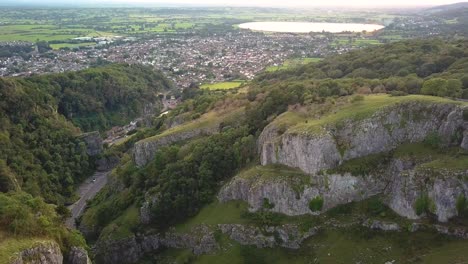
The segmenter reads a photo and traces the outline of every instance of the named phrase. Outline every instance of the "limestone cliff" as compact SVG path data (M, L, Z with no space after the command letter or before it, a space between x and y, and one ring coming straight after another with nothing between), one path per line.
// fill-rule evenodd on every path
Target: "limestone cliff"
M419 142L423 140L431 133L436 133L443 139L445 144L450 144L455 134L465 132L468 127L467 122L463 120L463 107L453 103L433 103L413 101L397 104L379 109L368 118L357 120L351 118L325 124L298 129L294 127L285 131L283 135L275 122L266 127L259 139L261 165L274 164L283 164L291 167L298 168L307 173L315 173L321 170L335 167L344 161L365 156L371 154L389 151L406 142ZM309 134L308 130L316 130Z
M431 168L417 167L410 163L399 160L395 160L389 169L392 173L389 174L388 187L384 190L386 201L390 208L400 215L412 219L420 218L416 213L415 205L418 199L427 199L430 208L428 208L432 213L436 215L439 221L445 222L458 214L456 206L457 197L468 197L468 171L453 171L446 169L439 169L435 170Z
M250 245L259 248L266 248L281 247L293 249L298 249L304 240L316 234L320 227L313 227L305 232L300 231L297 225L291 224L287 224L279 226L269 226L262 228L250 225L232 224L220 224L218 227L222 233L228 235L233 240L238 242L242 245Z
M80 247L72 247L68 253L68 256L64 257L59 245L54 241L41 241L36 243L32 246L21 251L16 253L12 259L9 263L12 264L60 264L64 263L73 264L90 264L92 263L88 255L88 253L84 248Z
M100 154L101 152L102 154L103 146L103 142L101 137L98 131L93 131L95 132L91 132L83 134L79 137L86 143L87 149L87 154L91 156L95 156Z
M265 208L265 198L271 206L268 210L289 215L317 214L339 205L361 200L379 194L383 195L384 201L390 208L400 215L412 219L417 219L421 217L416 214L416 201L426 196L430 205L429 209L442 223L459 214L456 207L457 198L461 196L468 197L468 171L457 172L440 170L426 169L407 164L403 161L398 159L391 162L380 174L353 176L349 173L343 174L319 174L309 175L310 182L295 182L282 176L281 171L274 177L265 177L260 170L255 177L247 177L243 174L238 175L221 189L217 199L223 202L234 200L243 200L249 203L250 210L257 211ZM316 197L323 199L323 208L319 211L310 211L309 202Z
M253 225L229 224L218 224L220 225L210 227L205 225L196 226L187 233L179 233L172 229L164 234L146 234L134 235L126 238L115 240L110 239L98 241L96 251L96 258L101 263L137 263L143 256L158 253L160 250L169 248L182 249L189 249L193 254L198 255L214 253L218 250L223 250L215 237L216 230L243 245L249 245L261 248L286 247L284 248L298 249L304 240L316 234L320 227L311 227L309 230L301 231L297 225L293 224L288 224L277 226L268 226L263 228Z
M385 182L373 177L369 177L353 176L349 174L341 175L336 174L328 175L313 175L303 176L306 180L297 181L294 177L286 177L280 173L291 173L284 169L282 170L273 167L257 168L251 169L257 171L250 177L246 177L242 174L236 177L222 188L217 198L223 202L231 200L244 200L248 202L252 211L257 211L264 208L264 198L272 205L271 211L290 215L317 214L320 212L312 212L309 208L309 202L316 197L321 197L324 201L322 211L325 211L338 205L361 200L380 193L385 187ZM267 169L280 171L277 176L266 177L262 175Z
M70 251L67 260L68 258L68 262L65 263L74 264L90 264L92 263L89 257L87 252L84 248L78 247L72 247Z
M96 259L101 263L134 263L141 259L144 255L154 253L163 248L170 248L189 249L196 255L212 252L219 247L214 237L214 232L205 226L198 226L187 233L178 233L170 230L164 234L155 234L135 235L125 238L116 240L112 239L100 239L97 244L96 253Z
M343 163L378 153L389 153L404 144L420 142L433 135L440 139L441 146L454 146L466 149L468 123L463 114L468 108L453 101L436 102L428 101L410 100L377 108L373 113L366 113L365 118L356 118L352 116L363 116L362 111L339 120L336 113L315 122L298 124L285 129L275 121L266 127L259 138L258 143L262 165L279 164L300 169L305 175L291 175L291 170L271 167L255 168L249 172L240 174L222 188L218 196L220 201L237 200L244 200L248 202L252 211L264 209L266 200L269 205L269 210L289 215L314 214L309 207L309 202L315 198L323 199L322 212L338 205L367 198L377 194L384 195L385 201L396 213L411 219L417 219L415 204L421 199L426 199L432 213L437 215L439 221L446 221L457 214L456 201L459 196L468 197L468 171L435 168L429 168L424 165L398 158L393 158L372 174L354 175L347 173L325 172L329 169L337 168ZM270 176L268 170L276 171Z

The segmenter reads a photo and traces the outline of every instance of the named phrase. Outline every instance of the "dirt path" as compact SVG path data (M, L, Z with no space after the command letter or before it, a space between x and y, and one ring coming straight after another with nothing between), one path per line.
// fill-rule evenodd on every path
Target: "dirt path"
M66 226L70 228L75 228L75 221L83 212L86 206L86 202L94 197L107 183L107 176L110 171L106 171L104 172L95 172L93 176L88 179L79 187L78 192L80 199L76 202L68 207L70 209L72 216L66 220Z

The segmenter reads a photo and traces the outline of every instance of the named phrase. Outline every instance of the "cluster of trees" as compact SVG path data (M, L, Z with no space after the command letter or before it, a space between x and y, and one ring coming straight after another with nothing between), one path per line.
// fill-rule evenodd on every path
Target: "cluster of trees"
M458 98L461 97L468 99L468 90L461 90L464 88L462 80L456 79L450 79L448 80L440 78L431 78L424 82L421 91L422 94L437 96ZM467 85L465 89L468 89L468 75L463 77Z
M252 162L255 158L255 136L250 135L246 126L237 128L227 128L221 133L192 141L184 145L175 145L162 148L156 153L155 158L146 168L138 168L130 162L116 169L114 177L118 178L126 188L122 191L117 193L109 191L101 193L91 204L90 210L84 215L83 220L88 225L95 226L99 231L124 212L127 207L133 204L140 206L145 199L145 195L149 193L157 197L157 202L151 205L152 226L163 229L175 223L180 222L195 214L205 205L213 201L222 181L230 178L241 168Z
M366 49L353 51L343 55L334 56L317 63L307 65L289 70L266 73L256 79L255 85L265 90L273 88L279 85L288 85L295 83L310 87L310 83L316 83L320 80L332 80L338 83L344 81L348 89L354 87L354 93L360 89L364 92L374 92L375 87L377 92L385 92L398 91L416 94L425 92L421 91L422 83L433 78L441 78L446 80L450 83L447 89L452 91L446 92L429 93L435 95L457 97L468 97L468 92L466 67L468 67L468 41L445 42L437 39L430 40L414 40L394 43ZM361 82L348 86L349 82ZM322 90L323 87L316 87Z
M5 58L16 56L20 56L26 59L29 55L28 54L34 50L33 46L29 44L25 44L23 45L0 45L0 58L4 57Z
M152 68L140 65L110 64L103 67L90 68L82 71L31 77L20 81L25 85L38 87L45 90L57 100L58 106L57 111L85 131L99 130L103 131L115 125L124 125L133 119L142 115L145 105L158 102L158 93L171 88L172 84L159 72L155 72Z
M152 214L156 225L165 227L195 214L205 205L212 201L219 187L219 183L231 177L234 173L254 159L255 147L255 138L249 134L246 128L230 129L220 134L211 136L183 147L175 146L163 149L157 153L154 160L142 174L145 180L145 189L149 188L158 198L158 202L152 206Z
M21 189L36 196L42 196L49 202L64 204L69 196L73 193L74 185L90 173L92 166L86 153L86 144L75 137L80 131L61 116L55 112L56 102L55 98L45 91L34 86L24 85L21 80L13 79L0 79L0 123L0 181L2 185L1 190L3 192Z

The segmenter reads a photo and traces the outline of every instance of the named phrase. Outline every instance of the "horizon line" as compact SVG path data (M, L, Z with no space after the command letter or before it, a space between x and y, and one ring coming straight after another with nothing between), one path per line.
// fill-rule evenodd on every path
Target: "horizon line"
M87 8L91 7L100 8L110 7L119 8L142 8L146 7L171 8L177 7L178 8L197 8L195 7L204 8L210 7L227 8L276 8L289 9L312 8L343 8L366 9L399 9L404 8L408 9L415 8L427 8L441 6L441 5L418 4L398 5L318 5L299 5L295 6L287 5L276 5L254 4L249 5L243 4L233 4L197 3L169 2L158 2L154 3L142 2L126 2L114 3L110 2L94 3L87 2L83 3L63 3L49 2L45 1L40 3L29 1L7 1L0 4L0 8L5 7L46 7L50 8L55 7L62 7ZM461 3L468 3L468 2L458 2Z

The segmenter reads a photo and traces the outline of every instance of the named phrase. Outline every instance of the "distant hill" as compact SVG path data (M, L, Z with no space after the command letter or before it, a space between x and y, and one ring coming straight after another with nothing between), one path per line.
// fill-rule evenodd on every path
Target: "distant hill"
M442 5L434 7L425 10L427 11L435 13L438 12L443 12L455 10L459 10L461 8L468 8L468 2L460 2L458 3L446 5Z
M356 78L373 79L403 78L412 77L420 79L435 77L453 78L457 79L461 77L465 72L468 54L466 53L468 41L459 41L447 43L439 39L431 40L413 40L374 47L363 50L356 50L345 54L330 57L318 63L313 63L296 68L272 73L264 73L253 82L262 86L268 87L272 84L276 85L278 81L285 82L295 81L303 83L313 79L324 79L331 78L336 80L340 79L344 80Z
M468 2L461 2L455 4L449 5L439 6L423 11L427 18L432 19L436 19L441 21L445 21L445 25L444 23L439 26L441 31L453 36L468 36Z

